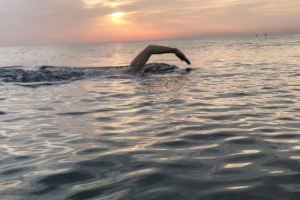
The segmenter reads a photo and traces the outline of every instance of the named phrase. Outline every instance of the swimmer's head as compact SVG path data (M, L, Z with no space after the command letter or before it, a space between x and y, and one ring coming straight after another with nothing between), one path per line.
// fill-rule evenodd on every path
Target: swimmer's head
M189 72L193 70L192 68L185 68L185 71L188 72Z

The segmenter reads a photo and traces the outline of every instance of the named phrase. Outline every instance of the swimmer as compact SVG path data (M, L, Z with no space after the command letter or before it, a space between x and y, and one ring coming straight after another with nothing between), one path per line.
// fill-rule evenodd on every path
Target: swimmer
M105 76L116 73L115 69L116 70L123 69L119 72L128 72L135 74L144 74L163 73L167 73L172 72L177 70L177 66L173 65L169 65L164 63L158 63L146 64L152 54L160 54L173 53L180 59L188 64L192 64L191 63L188 58L178 49L169 47L161 46L149 45L135 57L129 66L111 67L88 68L72 67L41 66L38 70L31 70L19 68L6 68L0 67L0 81L9 82L21 82L25 83L34 82L45 82L58 81L77 80L82 79L86 77L94 77L103 75ZM190 72L193 68L186 68L180 73Z
M149 45L136 56L132 61L129 67L131 72L137 74L135 73L141 72L147 62L151 56L151 55L158 54L163 54L172 53L176 55L181 61L185 62L190 65L191 63L189 60L179 49L163 46Z

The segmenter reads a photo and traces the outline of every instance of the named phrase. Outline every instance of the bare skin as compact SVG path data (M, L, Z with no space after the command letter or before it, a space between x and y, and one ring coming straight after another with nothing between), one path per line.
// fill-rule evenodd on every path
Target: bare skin
M134 73L137 73L141 71L151 56L151 55L158 54L163 54L172 53L176 55L181 61L185 62L190 65L191 63L189 60L179 49L163 46L149 45L134 58L130 65L130 71Z

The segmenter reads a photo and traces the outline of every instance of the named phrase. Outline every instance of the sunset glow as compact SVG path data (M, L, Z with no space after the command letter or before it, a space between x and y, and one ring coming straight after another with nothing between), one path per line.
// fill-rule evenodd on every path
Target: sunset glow
M216 0L212 1L196 0L169 0L163 1L151 0L39 0L0 0L0 45L13 44L65 43L131 40L185 38L220 35L245 34L262 34L266 32L271 33L300 32L300 1L288 0Z
M110 19L113 24L122 25L129 23L124 19L125 15L125 13L121 12L115 12L109 15Z

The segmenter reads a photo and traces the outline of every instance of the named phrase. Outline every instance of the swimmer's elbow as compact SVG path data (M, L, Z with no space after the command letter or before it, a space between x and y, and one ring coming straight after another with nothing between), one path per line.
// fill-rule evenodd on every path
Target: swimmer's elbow
M156 46L154 45L150 45L146 46L146 49L152 49Z
M151 54L156 47L155 45L149 45L145 47L144 51L150 54Z

